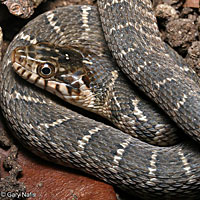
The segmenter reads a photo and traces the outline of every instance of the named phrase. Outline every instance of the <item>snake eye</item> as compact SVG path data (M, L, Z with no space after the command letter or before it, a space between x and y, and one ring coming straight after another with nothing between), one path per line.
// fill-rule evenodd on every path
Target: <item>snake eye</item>
M55 74L55 68L53 64L49 63L42 63L42 64L38 66L37 73L44 78L49 78Z

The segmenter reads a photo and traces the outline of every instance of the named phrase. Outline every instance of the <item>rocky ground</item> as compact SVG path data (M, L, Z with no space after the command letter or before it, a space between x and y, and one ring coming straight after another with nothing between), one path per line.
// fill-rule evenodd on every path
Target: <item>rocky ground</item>
M74 200L85 200L92 199L99 200L132 199L132 197L122 197L123 195L119 198L112 186L104 183L93 178L73 170L64 168L42 160L29 152L20 145L12 135L11 131L7 127L2 115L0 115L0 177L0 200L15 199L27 199L15 196L18 194L23 194L30 200L63 199ZM153 3L162 39L178 52L195 71L200 74L200 17L199 0L189 0L185 1L181 0L154 0ZM59 0L45 1L41 4L41 0L31 0L27 1L17 0L0 0L0 28L0 44L1 50L0 56L3 56L9 43L13 38L27 22L34 18L41 13L55 8L61 6L66 6L72 4L85 4L96 5L96 0ZM19 3L22 3L24 7L22 8Z

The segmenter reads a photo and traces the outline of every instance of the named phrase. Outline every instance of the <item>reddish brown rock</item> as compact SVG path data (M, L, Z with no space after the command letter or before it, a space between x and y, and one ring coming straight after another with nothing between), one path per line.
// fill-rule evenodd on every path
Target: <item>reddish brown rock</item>
M8 8L9 12L14 15L22 18L28 18L34 13L34 9L42 2L47 0L3 0L3 4L5 4Z
M165 40L169 43L171 47L176 48L182 53L186 51L191 46L192 42L196 40L196 38L198 35L198 31L196 26L193 20L189 19L176 19L174 20L169 22L166 27L166 32L167 32Z
M95 180L87 177L64 167L55 165L46 161L42 160L39 158L29 153L25 153L24 151L20 151L18 158L18 162L19 162L23 170L22 177L18 180L25 184L27 193L31 192L34 197L28 200L44 200L48 199L55 200L67 200L65 199L73 200L71 199L86 200L92 199L99 200L116 200L116 194L111 186L100 181Z
M200 1L198 0L186 0L183 6L186 7L188 7L199 8L200 4Z

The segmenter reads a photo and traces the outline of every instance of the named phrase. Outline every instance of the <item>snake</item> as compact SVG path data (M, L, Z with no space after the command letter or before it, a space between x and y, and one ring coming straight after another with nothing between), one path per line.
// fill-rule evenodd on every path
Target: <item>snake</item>
M93 6L70 6L49 11L30 21L11 42L3 59L1 74L1 107L8 124L20 142L28 149L40 157L58 164L83 171L119 188L131 195L138 196L142 199L199 199L200 191L200 160L198 115L199 103L199 80L195 72L186 65L182 58L175 53L168 45L161 41L150 1L130 0L98 0L98 9ZM176 145L172 139L172 146L166 146L167 142L161 139L161 146L157 146L144 142L152 136L146 137L141 136L144 141L135 138L125 132L125 122L118 125L115 121L120 116L120 121L128 119L126 111L130 108L136 113L135 118L131 122L136 121L137 130L148 130L148 122L156 128L155 122L150 122L152 118L160 118L166 126L160 124L157 128L170 127L174 126L168 116L179 126L165 135L169 137L176 138L183 134L185 138ZM89 113L60 100L56 95L64 99L68 98L72 104L83 104L80 94L83 87L87 101L85 105L91 105L88 111L97 112L93 105L100 99L100 115L113 117L115 126L93 119L88 118ZM110 104L117 103L113 110L109 111L103 109L110 94ZM118 68L114 68L117 62L121 69L136 86L127 86L131 82L126 79ZM136 93L142 96L137 98L132 96L134 92L129 95L128 90L136 87L140 89ZM55 78L55 69L56 65L67 66L64 70L61 66ZM65 87L58 86L62 81L68 81ZM131 96L134 98L126 103L122 101ZM155 138L159 134L164 132L155 129ZM96 80L98 82L92 90L88 90ZM48 75L50 70L54 75L52 81ZM150 114L145 115L145 111L140 110L148 108ZM66 74L66 69L71 74L70 78L62 73ZM21 66L32 68L32 73ZM97 88L103 85L107 85L106 89ZM98 97L97 89L103 91ZM107 44L114 57L113 59L108 49ZM159 105L158 109L154 109L155 103ZM93 73L87 69L95 68ZM148 96L143 97L142 91ZM123 127L120 131L116 126ZM73 94L76 99L78 103L74 101ZM70 82L74 87L69 86ZM180 134L176 134L177 129ZM164 110L164 114L160 109Z

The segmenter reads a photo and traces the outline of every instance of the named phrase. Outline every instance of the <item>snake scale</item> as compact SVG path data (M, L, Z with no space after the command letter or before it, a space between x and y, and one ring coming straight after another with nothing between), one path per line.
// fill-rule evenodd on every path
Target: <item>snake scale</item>
M70 6L72 7L61 8L46 13L29 22L15 38L11 43L3 60L3 65L1 81L1 105L4 115L21 143L33 152L43 158L65 166L73 167L95 176L104 181L117 186L131 194L136 195L144 199L178 199L199 199L200 191L200 151L198 143L188 140L173 146L167 147L154 146L141 141L117 129L97 121L92 120L69 109L70 105L66 105L55 97L20 78L14 71L12 67L11 54L16 47L50 41L55 45L71 45L88 50L93 49L91 55L97 55L103 59L99 61L91 60L95 65L109 65L110 55L102 45L106 43L102 39L98 10L91 6ZM134 83L165 110L170 117L187 133L198 140L199 130L198 119L199 111L199 81L195 73L186 66L181 58L159 39L159 35L152 12L150 1L112 0L114 1L99 1L99 10L106 40L119 65L127 65L123 70Z

